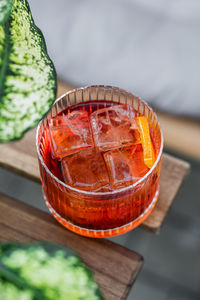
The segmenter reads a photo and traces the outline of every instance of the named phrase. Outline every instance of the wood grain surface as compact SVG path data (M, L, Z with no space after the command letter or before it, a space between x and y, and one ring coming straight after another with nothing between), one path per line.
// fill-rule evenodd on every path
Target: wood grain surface
M91 268L98 283L104 295L106 300L113 300L126 299L127 295L137 276L143 264L143 258L138 254L112 242L104 239L93 239L80 236L67 230L62 227L48 214L2 194L0 194L0 241L9 241L28 242L40 240L55 242L69 247L76 251L86 264Z
M160 192L158 201L154 209L147 219L140 226L155 233L159 233L161 227L174 200L177 193L181 186L186 175L190 168L190 166L187 162L164 153L163 155L161 171L160 186Z

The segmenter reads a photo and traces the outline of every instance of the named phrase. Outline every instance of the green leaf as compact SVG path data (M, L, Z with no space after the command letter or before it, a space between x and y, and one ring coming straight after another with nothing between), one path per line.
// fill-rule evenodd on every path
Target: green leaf
M90 300L104 300L91 272L75 253L70 249L52 243L44 242L37 242L30 244L12 244L8 243L0 245L0 278L7 282L8 281L20 289L23 287L28 291L32 291L35 298L33 299L58 300L63 300L67 299L74 300L81 300L85 299Z
M13 0L0 0L0 24L2 24L7 21L8 18L12 8L13 2Z
M52 62L47 54L46 45L41 31L35 25L30 10L29 6L26 0L14 0L12 10L7 22L0 27L0 142L13 140L21 138L27 130L36 126L39 121L48 111L56 96L57 84L56 73Z
M28 284L24 279L20 277L11 269L10 269L5 265L1 263L0 262L0 295L2 295L1 293L5 293L5 297L8 292L9 294L11 289L12 293L16 294L15 297L11 298L11 299L20 299L26 295L28 294L29 295L28 299L39 300L45 299L45 298L42 292ZM2 299L7 299L5 298L3 297ZM16 297L19 295L19 297L17 298ZM22 298L25 299L27 298Z

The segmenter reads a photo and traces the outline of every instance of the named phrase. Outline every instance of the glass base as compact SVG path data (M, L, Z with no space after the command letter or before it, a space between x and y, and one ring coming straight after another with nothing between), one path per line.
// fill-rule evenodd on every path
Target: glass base
M55 219L61 224L68 229L80 235L95 238L103 238L115 236L126 233L127 232L139 226L149 215L155 206L156 203L158 199L159 193L159 188L158 188L151 203L150 204L140 216L131 222L127 224L117 228L102 230L94 230L80 227L75 225L69 221L68 221L62 217L55 211L47 200L46 196L44 194L44 199L47 206L49 210Z

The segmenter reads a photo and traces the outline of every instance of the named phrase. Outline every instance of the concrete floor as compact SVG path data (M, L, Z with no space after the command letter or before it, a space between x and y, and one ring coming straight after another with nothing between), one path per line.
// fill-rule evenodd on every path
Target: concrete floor
M117 237L111 238L111 240L138 252L144 256L145 262L143 268L132 289L127 300L200 300L200 162L188 160L191 164L191 172L187 177L165 221L162 229L160 235L155 235L138 228L126 234ZM41 186L37 184L2 169L0 169L0 191L45 211L47 211L46 207L42 198Z

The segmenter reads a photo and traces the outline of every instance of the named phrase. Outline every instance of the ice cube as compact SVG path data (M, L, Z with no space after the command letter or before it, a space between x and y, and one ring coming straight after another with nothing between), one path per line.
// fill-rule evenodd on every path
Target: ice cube
M129 148L124 147L124 148L112 150L104 153L104 158L106 163L111 184L113 188L121 188L129 185L134 183L140 179L141 177L145 175L148 169L144 164L143 153L137 145Z
M69 155L78 151L85 148L92 147L93 143L92 135L87 111L78 110L72 112L65 116L58 116L49 120L49 130L50 134L51 146L53 154L56 158L61 158L65 156Z
M91 122L94 139L96 146L102 151L118 148L124 146L140 143L140 137L138 128L137 124L135 120L135 114L133 108L129 105L123 104L125 105L118 105L107 108L97 110L91 114Z
M114 188L118 188L126 186L132 183L133 181L131 166L132 162L132 158L130 155L129 151L120 149L115 149L104 153L104 157L107 167L110 180L111 184Z
M80 189L90 191L94 191L104 186L108 185L109 181L107 172L103 158L101 154L96 148L92 148L82 150L77 153L73 154L62 159L61 163L63 175L66 183L71 186Z

